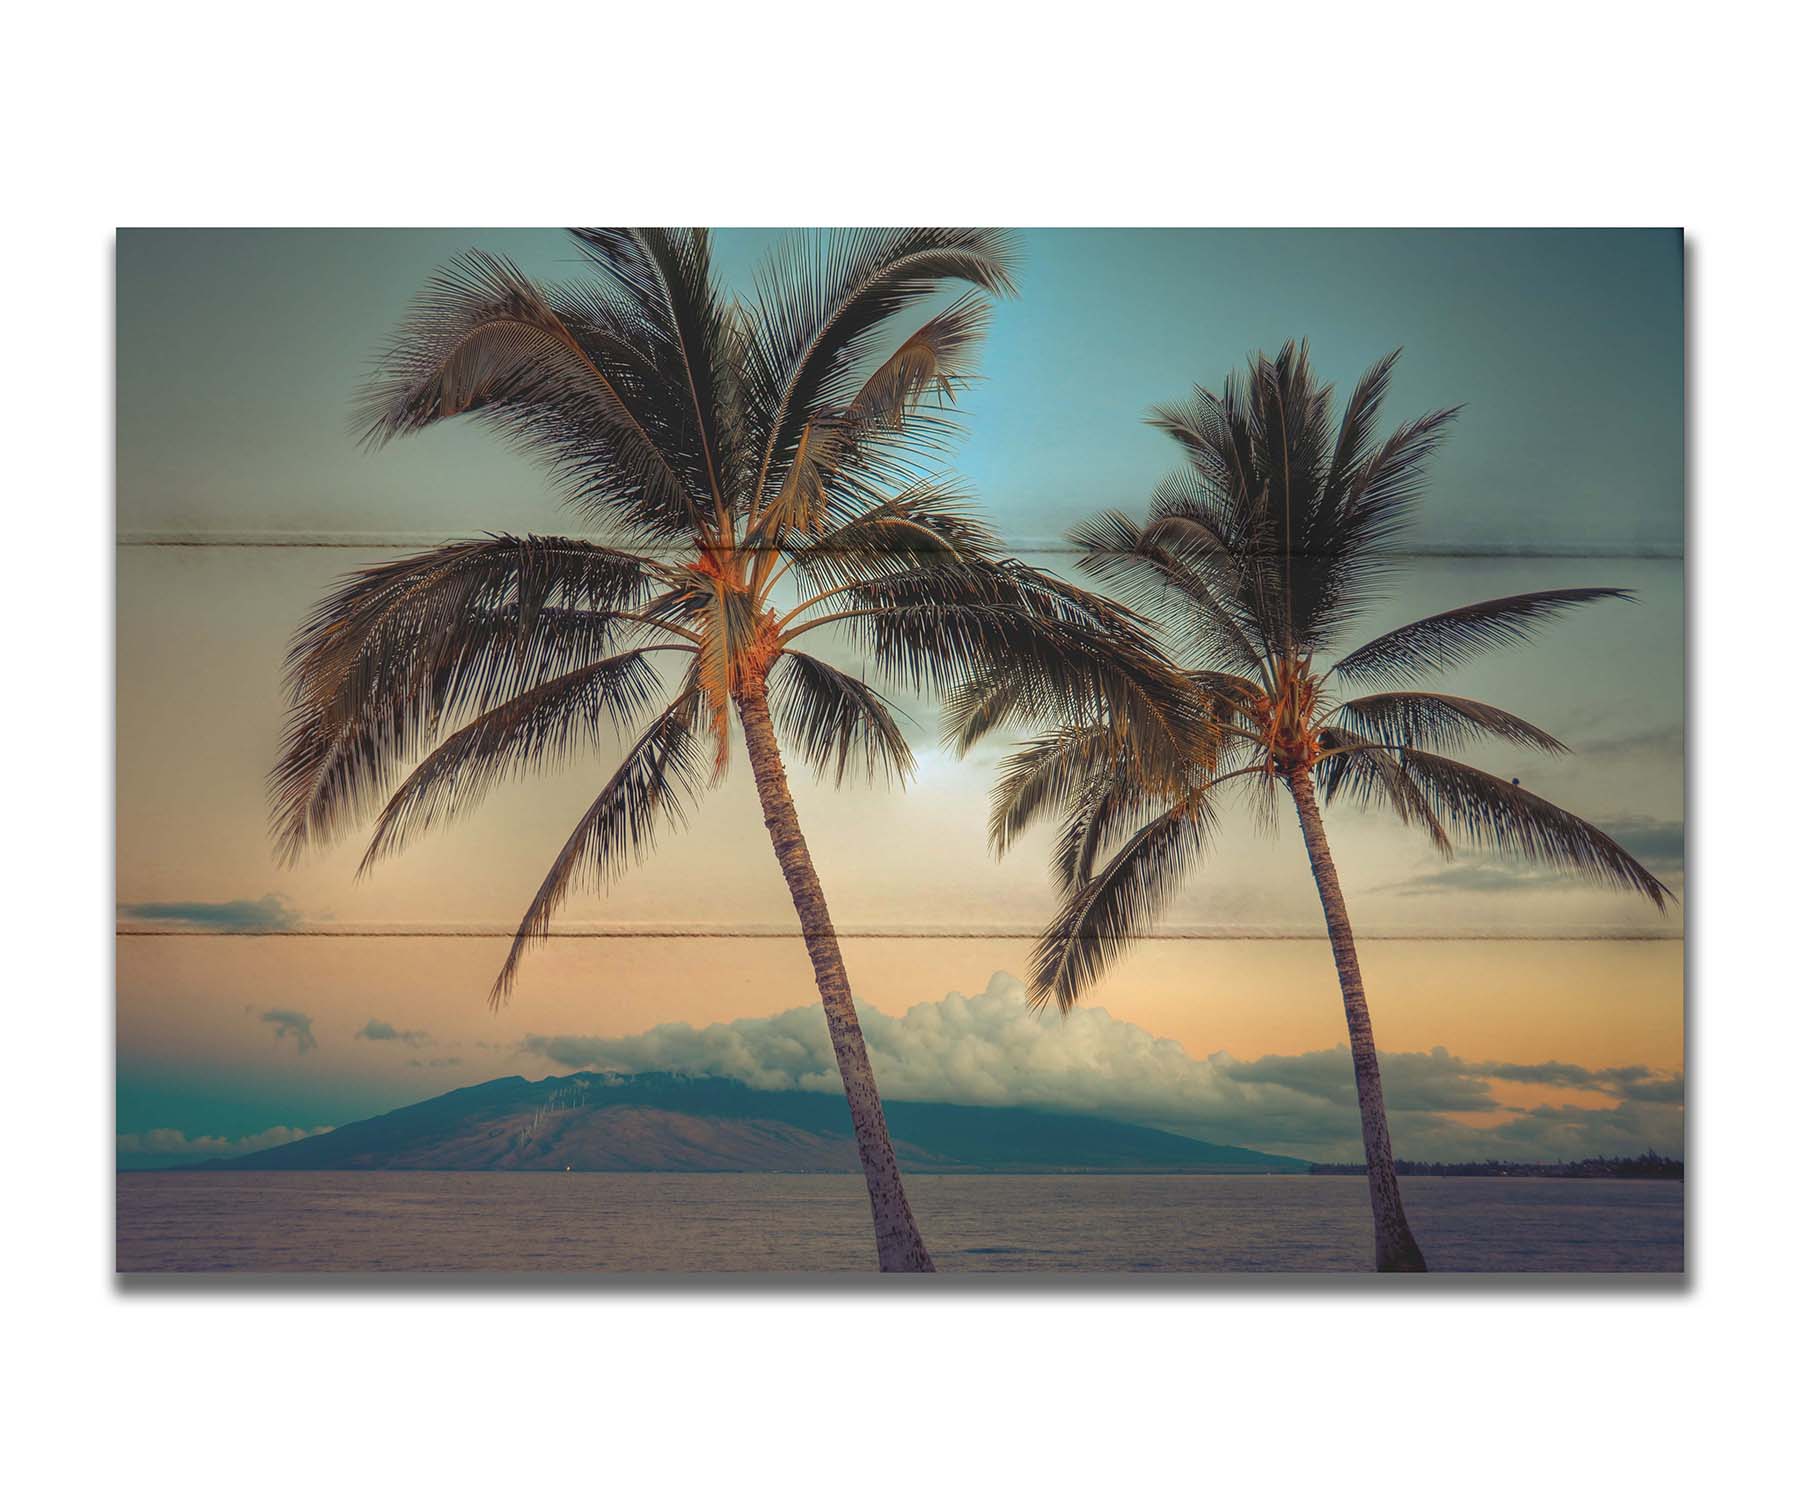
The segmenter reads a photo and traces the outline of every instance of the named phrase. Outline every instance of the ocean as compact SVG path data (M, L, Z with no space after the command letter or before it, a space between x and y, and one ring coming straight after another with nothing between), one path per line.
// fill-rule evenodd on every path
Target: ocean
M117 1175L117 1268L120 1272L353 1273L860 1272L875 1269L862 1179L848 1175L393 1172L155 1172ZM1373 1255L1366 1185L1362 1178L1297 1176L907 1175L908 1196L942 1272L1115 1273L1353 1272L1368 1269ZM1680 1182L1420 1177L1401 1181L1411 1223L1433 1269L1450 1272L1681 1272L1684 1267L1684 1192Z

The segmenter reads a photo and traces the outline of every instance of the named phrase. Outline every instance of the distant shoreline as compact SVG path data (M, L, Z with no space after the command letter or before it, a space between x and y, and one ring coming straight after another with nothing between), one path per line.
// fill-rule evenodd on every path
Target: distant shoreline
M1396 1161L1396 1171L1400 1176L1521 1177L1596 1180L1685 1180L1685 1162L1651 1153L1632 1158L1591 1158L1576 1162L1544 1163L1497 1161L1451 1163ZM1309 1169L1310 1175L1366 1176L1364 1163L1313 1163Z

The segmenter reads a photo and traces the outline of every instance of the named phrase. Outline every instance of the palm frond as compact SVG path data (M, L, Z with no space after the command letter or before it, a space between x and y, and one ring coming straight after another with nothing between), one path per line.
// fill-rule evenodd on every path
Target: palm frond
M891 495L873 496L848 519L836 520L818 536L801 541L790 538L783 549L797 577L828 595L886 573L916 573L934 566L956 566L997 561L998 543L990 529L975 516L966 487L948 478L935 476L913 482Z
M1019 562L1009 562L920 569L878 577L845 590L848 608L813 618L793 634L834 624L866 651L874 667L886 678L911 690L951 693L965 683L1007 670L1020 683L1012 702L1066 721L1085 721L1104 708L1137 735L1146 754L1164 746L1172 753L1205 755L1212 737L1184 678L1164 658L1131 612Z
M1247 584L1239 593L1239 604L1258 615L1258 634L1272 645L1283 642L1287 617L1280 591L1269 587L1261 572L1292 552L1292 539L1285 527L1290 519L1271 494L1272 474L1290 460L1270 445L1280 439L1281 423L1266 420L1270 386L1280 384L1265 368L1271 363L1260 355L1249 363L1248 374L1232 371L1218 393L1197 385L1186 401L1152 407L1148 422L1178 442L1189 462L1182 509L1228 540ZM1294 347L1290 342L1281 355L1291 361ZM1174 495L1175 481L1165 482Z
M1071 807L1085 788L1124 773L1125 746L1118 731L1109 722L1068 725L1026 741L1001 761L990 801L989 846L998 857L1042 817Z
M1295 540L1296 560L1291 572L1296 639L1312 650L1322 647L1365 608L1376 588L1386 580L1398 563L1393 545L1408 527L1425 488L1427 464L1441 445L1461 409L1445 407L1402 425L1363 463L1350 472L1340 491L1324 486L1304 534Z
M1081 554L1077 565L1090 576L1108 584L1128 608L1167 625L1190 654L1206 664L1252 674L1261 671L1261 656L1234 607L1240 573L1226 537L1202 514L1179 514L1170 510L1142 527L1121 512L1107 511L1072 528L1068 537Z
M1185 729L1183 735L1153 734L1145 742L1133 742L1121 727L1113 703L1073 662L1066 673L1021 670L1015 662L999 659L964 676L942 693L943 743L958 756L966 756L985 738L1007 727L1022 729L1105 727L1109 733L1124 736L1131 756L1147 768L1157 753L1211 751L1212 739L1205 726L1228 717L1222 694L1203 680L1213 674L1181 673L1166 677L1161 664L1156 664L1153 694ZM1177 707L1184 683L1193 701ZM1219 681L1243 682L1226 674L1216 674Z
M1019 671L1005 661L996 661L961 678L942 693L941 728L944 745L959 756L968 756L983 739L1006 728L1037 729L1047 726L1096 726L1110 723L1108 704L1096 697L1084 697L1082 688L1071 680L1050 674Z
M739 481L735 407L742 340L741 322L713 279L710 232L703 228L572 228L587 264L601 272L630 309L639 345L659 374L657 383L669 406L680 412L691 489L710 504L713 518L703 526L718 536Z
M1065 801L1063 822L1051 855L1051 869L1057 890L1064 895L1092 880L1102 853L1113 846L1121 831L1137 824L1188 791L1184 777L1155 774L1147 778L1136 773L1141 768L1125 760L1109 773L1102 772Z
M1309 553L1315 529L1332 509L1321 489L1330 442L1331 388L1317 383L1306 342L1289 340L1272 360L1258 356L1248 369L1249 423L1259 459L1259 474L1273 528L1271 539L1277 553Z
M1195 474L1220 506L1230 511L1236 520L1242 518L1245 506L1254 502L1263 489L1256 471L1253 433L1243 398L1242 379L1234 372L1227 379L1220 394L1196 385L1185 402L1162 403L1152 408L1147 422L1170 437L1182 448ZM1247 533L1240 530L1240 540L1247 539Z
M1359 379L1344 407L1325 487L1327 493L1342 494L1352 476L1365 468L1375 448L1375 435L1379 414L1401 351L1394 350L1369 367Z
M1193 670L1185 674L1196 692L1208 701L1211 714L1226 722L1239 715L1259 700L1263 691L1258 683L1240 675L1212 670Z
M1410 757L1396 755L1380 742L1369 740L1349 729L1327 728L1320 737L1325 756L1316 766L1316 776L1326 807L1341 795L1357 806L1384 804L1404 826L1421 825L1436 850L1447 859L1454 849L1432 803L1405 770Z
M709 771L704 738L697 730L702 698L691 682L638 739L562 847L525 914L489 998L497 1006L513 988L522 959L529 946L546 938L552 916L579 880L602 889L633 860L641 861L652 847L660 822L684 822L689 808L705 787Z
M888 320L952 280L963 280L994 295L1011 295L1014 242L1009 232L990 229L864 229L826 236L797 237L774 256L759 274L751 341L745 365L744 411L746 431L758 456L750 503L758 512L781 490L806 426L819 411L849 407L866 377L866 369Z
M497 536L431 550L352 573L314 609L297 634L288 663L289 714L282 752L271 780L272 822L281 854L288 860L380 805L397 767L418 755L446 722L466 713L484 712L552 678L603 658L634 630L655 631L630 617L663 576L658 565L628 553L564 538Z
M1338 660L1328 674L1359 685L1404 687L1420 674L1454 668L1485 651L1529 642L1545 624L1565 611L1601 599L1632 599L1631 590L1592 587L1546 590L1483 601L1417 620L1369 641Z
M729 508L734 478L734 455L727 449L728 427L720 420L736 378L727 354L733 348L726 305L712 278L710 234L705 228L677 229L641 228L632 231L655 274L667 311L681 387L686 391L699 446L699 459L715 509L722 517Z
M934 396L942 403L950 403L971 375L971 358L988 329L991 307L984 297L968 292L920 326L869 376L845 412L854 431L899 430L921 400Z
M1433 754L1414 751L1406 756L1404 773L1414 780L1441 820L1451 826L1469 844L1500 854L1525 859L1646 896L1661 911L1673 893L1654 875L1602 830L1527 790L1465 764Z
M655 645L620 653L532 688L484 714L450 736L411 773L379 815L359 875L438 823L470 811L502 778L519 777L566 763L577 750L597 748L608 729L622 731L653 703L660 681L649 654L662 651L695 652L695 646Z
M1093 879L1071 890L1032 953L1030 994L1034 1005L1053 999L1064 1012L1152 922L1207 847L1215 820L1212 808L1203 797L1191 794L1142 826L1125 842Z
M746 528L746 541L751 545L777 549L790 535L811 537L825 526L830 510L832 480L852 444L845 419L838 413L819 413L802 430L781 489Z
M873 506L889 504L895 492L922 487L932 482L926 467L940 457L959 428L947 412L957 390L971 377L973 353L987 324L987 302L969 294L921 326L876 368L847 406L818 408L803 426L778 493L756 512L745 533L746 544L780 548L790 536L815 537L832 525L855 524Z
M1510 713L1475 700L1433 692L1411 691L1366 695L1341 704L1336 712L1345 726L1379 743L1446 753L1460 751L1484 736L1545 753L1567 753L1568 747L1547 732Z
M821 776L829 774L839 786L853 768L872 781L877 774L903 783L915 769L913 754L890 712L892 705L866 683L802 652L783 651L769 677L769 704L780 735Z
M358 401L355 420L367 441L380 443L466 412L487 421L518 448L542 461L567 500L589 514L659 538L689 529L696 521L692 468L686 463L685 419L667 382L648 377L639 345L599 299L571 296L559 310L555 294L538 286L504 258L471 251L435 274L400 327Z

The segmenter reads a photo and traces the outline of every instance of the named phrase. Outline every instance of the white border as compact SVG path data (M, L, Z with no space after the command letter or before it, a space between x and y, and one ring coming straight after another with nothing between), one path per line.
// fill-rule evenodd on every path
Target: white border
M665 8L633 19L597 6L417 7L361 4L253 11L219 4L32 14L15 22L6 356L13 688L4 742L12 892L7 1127L10 1469L36 1494L125 1480L150 1495L492 1493L595 1485L626 1492L1239 1494L1748 1492L1772 1466L1787 1399L1773 1366L1794 1297L1785 1216L1794 1026L1788 852L1792 657L1793 478L1791 161L1782 154L1790 53L1742 7L1288 5L1223 15L1194 7L900 9L829 4ZM119 1295L110 1266L111 229L120 224L683 221L725 222L1674 224L1690 228L1693 650L1691 1287L1684 1291L1432 1288L878 1291Z

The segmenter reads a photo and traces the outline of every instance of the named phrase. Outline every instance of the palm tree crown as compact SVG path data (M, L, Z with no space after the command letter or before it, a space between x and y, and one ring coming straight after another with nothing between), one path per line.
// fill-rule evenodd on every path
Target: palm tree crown
M1012 241L994 229L871 230L796 241L766 265L749 302L728 301L716 286L704 230L574 230L587 275L569 286L538 286L505 260L472 252L435 275L365 392L358 425L375 445L457 415L472 415L544 463L565 499L595 530L585 537L487 535L350 575L304 623L290 656L290 727L273 782L275 832L288 857L373 815L365 867L478 801L500 779L548 767L627 735L624 757L568 838L529 907L492 993L496 1001L513 985L522 954L577 883L603 884L650 847L659 821L682 818L729 762L729 705L746 696L766 701L784 742L820 773L908 774L912 756L881 692L800 648L806 635L831 626L858 648L885 683L929 691L1003 662L1057 702L1098 693L1151 714L1159 668L1126 613L1010 559L933 464L953 428L948 401L968 378L990 295L1012 291ZM978 287L895 337L892 320L954 280Z
M1207 848L1223 793L1241 788L1268 817L1278 784L1316 781L1324 799L1382 804L1448 855L1453 841L1534 860L1638 892L1662 907L1669 894L1663 884L1603 831L1532 793L1452 757L1484 737L1555 753L1566 748L1550 734L1499 708L1418 685L1494 647L1524 642L1556 614L1592 601L1629 595L1614 588L1564 588L1488 600L1418 620L1344 652L1338 643L1396 566L1394 543L1414 514L1428 462L1457 412L1439 409L1380 436L1376 422L1398 353L1382 359L1359 380L1335 423L1331 388L1316 382L1305 347L1291 344L1212 390L1155 410L1150 421L1181 445L1187 464L1158 487L1142 524L1119 511L1102 514L1072 532L1083 570L1111 586L1121 604L1155 620L1219 736L1202 757L1167 755L1106 713L1060 723L1005 760L994 796L991 840L1001 852L1039 818L1055 813L1062 822L1053 862L1064 900L1034 954L1033 998L1068 1007L1153 917ZM958 693L952 720L966 749L1013 694L996 673Z

